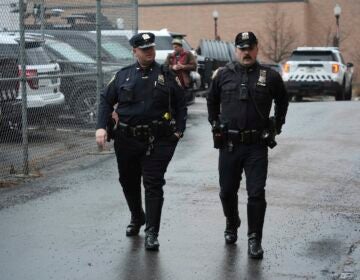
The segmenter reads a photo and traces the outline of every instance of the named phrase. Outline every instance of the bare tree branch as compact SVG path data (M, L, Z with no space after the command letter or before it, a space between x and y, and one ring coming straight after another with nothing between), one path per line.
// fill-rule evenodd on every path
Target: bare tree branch
M270 60L278 63L282 61L288 57L291 53L296 43L296 34L293 29L292 22L288 21L288 20L284 12L280 10L278 5L274 5L270 10L270 12L266 15L265 20L265 27L266 37L264 41L265 43L261 45L261 49L265 57Z

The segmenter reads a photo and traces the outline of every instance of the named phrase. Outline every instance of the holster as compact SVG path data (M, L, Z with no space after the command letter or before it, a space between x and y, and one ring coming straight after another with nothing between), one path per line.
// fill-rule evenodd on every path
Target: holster
M113 120L111 113L108 119L106 127L107 137L107 142L109 142L113 139L115 138L115 132L117 128L117 125L114 119Z
M215 149L219 149L223 148L226 142L227 130L225 125L221 124L218 122L214 122L212 126L213 139L214 147Z

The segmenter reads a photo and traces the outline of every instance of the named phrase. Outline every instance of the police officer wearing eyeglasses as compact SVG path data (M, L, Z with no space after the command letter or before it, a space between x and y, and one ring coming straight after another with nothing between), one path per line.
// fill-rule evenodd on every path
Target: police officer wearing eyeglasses
M230 63L215 73L207 98L208 117L213 129L214 146L219 149L219 169L220 197L226 219L226 226L224 234L226 244L234 244L237 240L237 232L241 222L238 210L238 191L244 170L246 178L246 188L248 196L247 209L248 231L248 254L250 258L259 259L263 258L263 251L261 243L266 206L265 189L268 166L268 147L272 148L276 145L275 135L280 134L282 125L284 124L288 106L288 96L281 77L279 73L261 65L257 62L258 46L257 38L253 32L242 32L236 35L235 41L237 62ZM273 100L275 104L274 111L274 117L269 117Z
M151 33L140 33L133 36L129 41L138 62L121 69L101 94L96 135L96 143L103 148L110 133L114 140L114 146L118 166L119 178L131 215L131 220L126 230L126 236L134 236L138 234L142 225L146 223L145 246L146 250L158 250L159 246L158 238L163 200L163 187L165 183L164 175L177 145L178 140L182 137L186 124L187 110L183 91L175 74L155 61L155 36ZM145 191L145 213L142 206L141 189L141 179L142 179ZM116 113L111 118L114 107Z

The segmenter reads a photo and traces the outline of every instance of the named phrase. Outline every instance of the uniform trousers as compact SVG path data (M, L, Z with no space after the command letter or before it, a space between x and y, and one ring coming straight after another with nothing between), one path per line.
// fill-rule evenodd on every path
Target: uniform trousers
M262 143L258 144L252 144L248 145L244 144L235 145L230 152L227 147L220 149L219 154L219 170L220 192L220 196L223 206L224 214L228 219L238 215L238 193L243 171L245 172L246 180L246 188L248 196L247 215L248 213L248 234L256 232L261 239L266 206L265 193L265 189L268 166L268 147Z
M154 146L150 155L146 155L148 148L148 143L137 140L134 138L118 135L115 138L114 146L118 165L119 179L121 185L131 213L135 217L140 216L142 212L141 191L141 179L142 179L145 191L146 220L147 226L146 230L151 227L155 227L155 231L159 232L159 227L163 197L163 187L165 183L164 177L169 163L173 156L177 143L169 137L154 140Z

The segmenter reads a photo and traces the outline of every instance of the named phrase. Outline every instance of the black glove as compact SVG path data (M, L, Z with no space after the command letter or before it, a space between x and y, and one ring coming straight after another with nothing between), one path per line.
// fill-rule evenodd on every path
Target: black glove
M168 140L171 142L175 143L179 141L179 138L174 134L172 134L172 135L168 137Z

